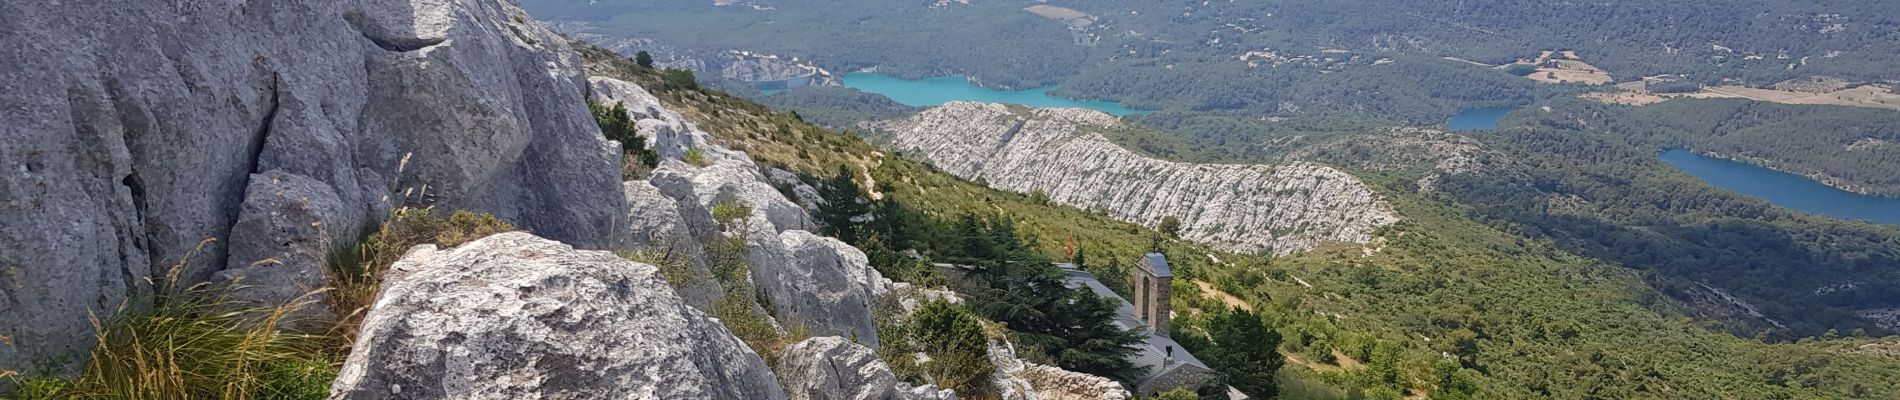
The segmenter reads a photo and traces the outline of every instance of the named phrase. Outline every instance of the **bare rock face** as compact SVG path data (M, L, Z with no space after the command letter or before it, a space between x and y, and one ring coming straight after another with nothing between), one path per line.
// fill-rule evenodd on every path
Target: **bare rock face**
M206 237L221 239L191 257L183 275L196 283L225 268L234 251L253 239L232 234L247 208L252 178L274 169L328 186L340 206L333 231L350 232L389 209L392 189L428 187L428 205L490 213L523 228L583 247L603 247L622 234L626 209L617 174L618 152L601 136L582 102L586 87L577 56L562 38L537 24L508 0L273 0L265 1L124 2L22 1L0 4L0 120L0 230L0 290L0 332L14 344L0 347L0 369L32 369L36 360L71 360L53 369L73 370L92 343L87 314L115 309L127 295L141 293L140 282L181 259Z
M834 239L794 230L778 234L786 255L785 262L753 264L754 281L773 299L772 303L781 319L801 322L815 335L833 335L851 337L870 346L877 346L878 339L871 309L877 298L866 282L868 265L860 251ZM855 254L855 258L840 253L847 251Z
M993 104L955 102L880 126L893 133L896 148L919 153L941 169L967 179L984 181L994 188L1026 193L1041 190L1054 201L1081 208L1101 210L1118 219L1154 226L1170 215L1180 220L1182 237L1232 251L1285 254L1307 250L1327 241L1362 243L1370 241L1376 228L1398 221L1397 214L1362 182L1342 171L1317 163L1291 162L1278 165L1191 164L1153 159L1120 147L1093 130L1112 128L1120 122L1113 116L1084 109L1029 109Z
M644 256L679 266L696 278L684 283L676 289L686 302L704 312L712 312L714 303L724 291L712 276L703 245L716 231L710 215L694 201L680 201L668 196L648 181L627 181L623 187L629 207L627 218L631 234L626 237L626 242L615 247L640 253ZM690 198L690 186L686 186L686 198Z
M657 267L631 262L605 251L584 251L517 231L496 235L446 250L418 245L392 267L377 302L368 313L354 349L333 387L331 399L783 399L787 397L762 359L717 322L684 303L657 274Z
M225 269L214 274L211 282L230 289L228 300L245 309L268 308L289 305L295 309L285 317L284 326L297 328L320 323L329 311L322 295L312 293L327 286L325 258L338 244L337 239L351 237L355 232L337 232L348 219L344 215L344 206L329 186L308 177L274 170L252 176L238 220L232 230L233 241Z
M948 400L956 398L953 391L937 389L933 384L915 387L906 382L899 381L886 364L880 360L872 349L852 342L842 337L812 337L786 348L779 357L778 374L792 400L879 400L892 399L915 400Z

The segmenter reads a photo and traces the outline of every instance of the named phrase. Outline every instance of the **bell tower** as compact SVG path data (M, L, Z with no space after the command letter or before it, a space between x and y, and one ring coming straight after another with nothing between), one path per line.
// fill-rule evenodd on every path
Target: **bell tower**
M1172 274L1171 269L1164 255L1157 253L1148 253L1142 256L1133 272L1134 296L1133 303L1137 317L1156 335L1168 336L1171 317L1171 284Z

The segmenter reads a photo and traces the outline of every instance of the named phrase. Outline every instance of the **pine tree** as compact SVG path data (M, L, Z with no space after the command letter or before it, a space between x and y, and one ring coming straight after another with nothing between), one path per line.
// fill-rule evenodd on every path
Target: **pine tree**
M1157 227L1157 230L1167 235L1169 238L1178 239L1179 237L1181 227L1179 219L1174 216L1166 216L1161 221Z
M1132 288L1129 283L1129 273L1121 263L1119 258L1110 256L1106 267L1094 274L1099 282L1103 283L1107 287L1121 294L1126 295L1130 294Z
M1210 340L1214 342L1215 349L1211 353L1212 366L1222 375L1223 384L1236 388L1254 398L1274 398L1278 391L1275 375L1284 363L1284 359L1277 350L1282 339L1278 332L1269 327L1256 315L1249 311L1235 308L1228 311L1216 313L1208 320L1207 327Z
M836 175L820 183L817 189L825 204L820 209L818 213L819 222L823 224L827 234L849 243L857 243L861 238L859 234L862 226L860 218L871 211L869 205L862 199L859 187L853 178L849 167L840 164Z
M645 51L638 51L635 56L635 60L638 65L643 68L653 68L653 60L650 54Z

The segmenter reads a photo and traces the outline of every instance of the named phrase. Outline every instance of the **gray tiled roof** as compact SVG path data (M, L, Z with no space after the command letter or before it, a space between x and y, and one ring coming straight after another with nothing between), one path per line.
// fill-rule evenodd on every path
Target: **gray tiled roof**
M1186 365L1190 365L1204 369L1209 368L1170 338L1148 332L1145 339L1139 346L1139 350L1130 356L1129 361L1138 368L1143 368L1148 371L1136 381L1137 385L1150 379ZM1070 288L1086 287L1099 296L1113 299L1118 302L1116 324L1123 329L1145 329L1145 324L1136 316L1134 306L1099 282L1091 273L1077 269L1068 264L1058 264L1067 274L1067 283ZM1172 353L1176 363L1163 368L1166 349L1171 347L1174 349Z
M1146 262L1152 267L1153 272L1156 277L1171 277L1172 274L1171 269L1164 255L1157 253L1146 253L1143 257Z

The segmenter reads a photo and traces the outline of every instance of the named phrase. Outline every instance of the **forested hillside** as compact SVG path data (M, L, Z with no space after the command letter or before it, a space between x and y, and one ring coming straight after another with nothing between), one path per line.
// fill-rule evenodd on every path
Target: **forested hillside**
M1515 124L1478 138L1500 154L1485 162L1495 165L1485 173L1451 177L1440 186L1487 217L1507 221L1532 238L1548 238L1574 252L1648 271L1652 282L1676 299L1707 305L1724 303L1720 290L1745 302L1702 310L1705 318L1741 323L1728 328L1741 335L1784 339L1858 330L1880 330L1854 314L1857 310L1893 307L1900 296L1900 277L1892 268L1900 263L1900 229L1890 226L1835 220L1771 206L1767 202L1717 189L1660 162L1655 155L1666 147L1759 149L1793 165L1817 165L1843 151L1787 151L1790 131L1813 132L1799 137L1808 142L1853 141L1842 137L1868 133L1858 122L1876 123L1888 115L1858 115L1846 119L1837 112L1859 114L1859 110L1723 101L1683 102L1645 110L1576 101L1560 101L1549 105L1554 112L1526 111L1514 114ZM1830 124L1810 124L1817 116L1832 116ZM1763 315L1752 317L1740 309L1753 307ZM1745 132L1777 132L1774 136Z
M869 69L906 79L961 74L987 87L1023 88L1062 84L1058 94L1083 99L1107 99L1161 112L1141 120L1151 125L1224 143L1348 119L1430 125L1462 108L1530 103L1532 81L1491 66L1532 59L1549 50L1570 51L1622 82L1662 74L1680 74L1700 83L1725 82L1761 86L1808 76L1835 76L1857 83L1900 79L1888 66L1900 64L1900 3L1862 0L1832 0L1798 3L1761 0L1731 1L1716 5L1649 0L1590 3L1510 0L1422 2L1387 0L1232 2L1178 1L1106 2L1084 0L943 2L759 0L722 3L691 0L634 1L529 0L526 5L538 18L565 22L566 30L608 37L650 41L650 45L705 50L739 49L795 57L837 72ZM1057 7L1068 17L1046 17L1024 10L1028 6Z
M1651 148L1680 148L1756 164L1801 175L1814 177L1824 182L1862 193L1900 196L1900 111L1843 107L1789 105L1739 100L1702 100L1698 101L1675 101L1637 108L1592 106L1588 109L1611 108L1617 117L1598 118L1594 121L1603 130L1621 136L1628 136Z
M1483 216L1488 207L1515 207L1518 203L1485 201L1458 192L1417 195L1410 170L1365 173L1408 219L1378 233L1387 240L1376 246L1333 245L1293 257L1265 258L1220 253L1099 214L1049 204L1041 197L994 191L874 147L852 136L821 129L719 92L677 88L656 94L723 141L761 160L831 182L842 165L849 181L865 187L865 198L894 200L921 217L912 236L920 249L951 261L968 261L968 246L1003 245L995 232L1013 231L1025 250L1041 254L1024 260L1066 259L1071 242L1087 256L1083 266L1104 276L1119 276L1142 251L1165 251L1176 266L1177 337L1197 337L1233 303L1249 307L1280 334L1287 366L1276 380L1286 398L1398 398L1407 394L1446 398L1888 398L1900 394L1900 362L1887 349L1900 346L1900 338L1859 336L1770 343L1723 333L1722 326L1695 319L1697 311L1671 296L1677 288L1651 286L1662 273L1599 258L1565 240L1518 230L1531 224ZM1530 178L1534 189L1556 184L1556 178Z

